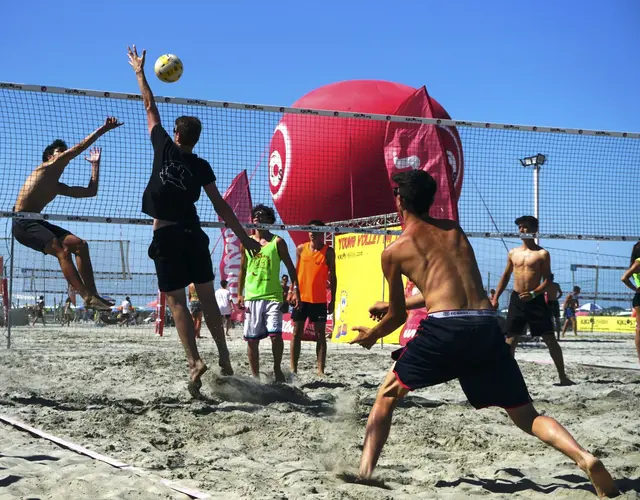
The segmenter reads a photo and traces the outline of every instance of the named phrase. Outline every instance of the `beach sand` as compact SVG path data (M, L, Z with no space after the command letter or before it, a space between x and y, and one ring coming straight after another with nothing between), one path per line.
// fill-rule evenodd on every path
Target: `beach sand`
M78 454L0 423L0 498L117 498L130 499L189 498L158 482L162 478L209 494L211 498L242 499L355 499L462 498L595 498L588 479L570 460L517 429L501 409L472 410L456 381L411 393L396 411L390 437L383 451L375 477L385 483L379 487L351 484L342 477L357 470L367 416L379 385L391 364L390 353L396 346L374 347L370 352L358 347L330 344L326 378L315 376L315 345L304 343L299 374L286 385L272 383L272 358L268 339L261 344L261 382L250 379L245 346L236 328L230 346L236 377L219 378L214 343L207 337L198 342L210 370L204 377L204 401L192 401L186 390L186 360L173 329L161 340L147 328L61 328L53 326L13 329L14 348L0 350L0 413L62 438L144 470L149 474L136 474ZM586 447L605 462L626 498L640 498L640 374L631 335L587 334L562 342L568 374L578 385L557 387L557 375L544 344L532 342L518 348L517 357L537 409L557 419ZM288 345L282 367L288 367Z

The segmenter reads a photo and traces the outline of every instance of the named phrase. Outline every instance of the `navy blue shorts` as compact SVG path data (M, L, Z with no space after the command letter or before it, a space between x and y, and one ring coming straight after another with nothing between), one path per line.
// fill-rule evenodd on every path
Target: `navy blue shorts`
M394 351L392 357L396 362L394 370L397 379L405 388L412 390L440 384L457 378L469 402L477 409L492 406L498 406L504 408L514 408L528 404L532 401L518 365L512 355L495 316L480 317L430 318L422 321L416 335L404 348Z
M210 240L205 232L199 227L191 229L180 225L169 225L153 231L153 239L148 250L148 255L154 262L158 279L158 287L160 291L169 292L184 288L191 283L198 284L207 283L214 280L214 275L209 247Z
M544 295L539 295L526 303L519 297L519 293L514 291L511 295L507 317L506 335L509 337L517 337L526 333L525 329L528 324L532 337L539 336L554 335L554 328L549 311L549 308L545 300Z

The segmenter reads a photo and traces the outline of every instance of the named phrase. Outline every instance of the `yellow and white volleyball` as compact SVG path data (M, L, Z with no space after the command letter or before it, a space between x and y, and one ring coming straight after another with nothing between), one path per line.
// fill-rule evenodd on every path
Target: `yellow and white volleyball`
M178 56L171 54L164 54L157 59L154 66L154 71L156 75L161 81L169 83L175 82L179 80L183 73L183 63Z

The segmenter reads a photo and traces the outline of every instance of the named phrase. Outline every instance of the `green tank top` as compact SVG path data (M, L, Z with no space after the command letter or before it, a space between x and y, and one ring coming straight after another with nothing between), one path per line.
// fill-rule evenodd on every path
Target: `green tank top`
M254 258L245 250L246 265L245 284L245 289L244 296L245 300L270 300L282 302L282 288L280 282L280 264L281 262L277 247L277 238L275 235L272 240L267 245L263 246L260 252Z
M632 276L632 277L637 288L640 288L640 273L634 273ZM638 258L637 260L636 258L636 262L640 261L640 258Z

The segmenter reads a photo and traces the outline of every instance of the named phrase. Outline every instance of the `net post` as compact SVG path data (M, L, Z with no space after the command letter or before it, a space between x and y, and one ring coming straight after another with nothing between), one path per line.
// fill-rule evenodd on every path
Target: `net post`
M384 301L384 293L386 281L385 277L383 272L382 280L381 293L381 301ZM387 236L383 234L383 253L386 248L387 244ZM385 214L384 217L384 228L387 230L388 226L387 214ZM380 341L381 351L384 347L384 338L381 338Z
M539 183L540 165L535 164L533 171L534 180L533 178L534 198L534 216L540 223L539 216L540 199L539 196ZM535 243L539 246L539 238L537 235L539 232L539 227L536 232Z
M4 290L3 295L3 299L5 302L6 311L5 315L7 319L7 349L11 349L11 338L12 316L11 312L12 310L13 283L14 279L14 265L15 257L14 253L15 247L15 238L12 230L11 240L9 277L8 288L8 293L6 293L6 287L2 286Z
M156 312L155 333L161 337L163 337L165 319L166 303L166 296L164 292L158 291L157 301Z
M120 257L122 270L122 275L123 279L127 278L128 271L127 266L127 260L125 256L124 242L121 238L119 242Z

